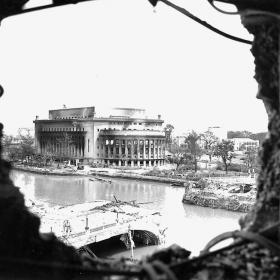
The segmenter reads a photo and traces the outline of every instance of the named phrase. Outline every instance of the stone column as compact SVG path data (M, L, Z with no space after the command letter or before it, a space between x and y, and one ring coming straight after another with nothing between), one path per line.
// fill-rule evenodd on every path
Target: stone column
M125 138L124 152L125 150L125 159L127 156L128 151L127 148L127 141Z
M140 141L141 140L137 139L137 158L138 162L140 158ZM139 165L140 167L140 162Z
M78 139L79 141L78 137L77 132L76 130L75 137L75 157L76 157L80 156L78 154L78 146L79 142Z
M146 158L146 146L145 141L146 141L144 138L143 143L143 160L147 159Z
M131 143L131 159L133 162L134 158L134 141L132 138Z
M107 140L109 141L107 146L108 150L108 160L111 156L111 142L110 141L112 140Z
M116 140L114 140L113 151L113 158L116 159Z
M122 156L122 140L124 139L120 139L119 142L119 157L121 160Z
M82 138L83 137L79 136L79 155L81 158L82 154ZM100 148L101 148L101 147L100 146Z

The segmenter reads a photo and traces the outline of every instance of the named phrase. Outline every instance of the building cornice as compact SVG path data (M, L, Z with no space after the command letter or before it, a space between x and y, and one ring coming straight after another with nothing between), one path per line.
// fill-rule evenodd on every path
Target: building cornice
M145 119L137 118L79 118L67 119L69 118L62 119L58 118L60 119L55 119L51 120L47 119L38 120L34 120L33 123L46 123L65 122L136 122L149 123L153 122L158 123L164 123L164 120L158 119L149 119L143 118Z

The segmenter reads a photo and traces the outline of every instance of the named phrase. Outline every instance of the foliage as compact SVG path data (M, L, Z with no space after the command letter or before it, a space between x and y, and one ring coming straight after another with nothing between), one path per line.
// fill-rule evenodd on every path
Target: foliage
M232 164L228 165L227 171L240 172L246 172L247 174L248 170L247 166L243 164L231 163ZM217 170L224 170L225 168L224 164L220 163L219 165L218 163Z
M32 156L35 152L34 141L34 137L32 136L31 135L29 130L28 133L25 135L19 135L20 146L20 152L21 156L23 159L29 156Z
M203 149L205 154L209 156L209 160L211 163L212 157L214 154L215 148L218 141L218 138L209 130L201 134L201 140L203 141L204 147Z
M33 135L32 137L29 130L26 135L20 134L19 135L15 137L7 135L4 135L3 139L2 140L3 149L9 160L13 161L16 160L25 160L32 156L35 152L34 141Z
M18 150L18 146L15 144L16 140L15 137L14 137L10 135L3 135L2 141L2 145L4 153L8 158L9 160L14 161L16 159L19 152Z
M166 141L166 143L170 145L172 142L172 133L174 129L174 126L170 124L167 124L164 129Z
M250 169L252 169L256 167L258 162L258 149L254 147L249 147L245 153L246 156L245 159L246 166Z
M169 158L169 162L174 164L176 165L176 169L177 171L180 165L186 164L190 162L192 157L191 156L185 146L180 146L176 143L172 143L172 144L170 147L170 151L172 154L173 155Z
M186 136L186 138L185 139L186 147L188 151L192 158L192 162L194 166L194 170L196 173L198 168L197 165L198 159L200 158L203 152L203 151L199 145L198 142L201 138L201 134L199 134L193 130Z
M225 168L226 174L228 170L228 167L231 163L232 157L233 159L234 144L232 141L228 140L222 140L222 142L218 143L216 146L214 153L214 155L221 158L223 162Z

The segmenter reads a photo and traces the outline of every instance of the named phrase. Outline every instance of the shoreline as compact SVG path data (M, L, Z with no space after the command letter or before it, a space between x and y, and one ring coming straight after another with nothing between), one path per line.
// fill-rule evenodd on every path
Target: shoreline
M88 177L97 176L109 178L127 179L136 180L148 181L155 182L170 184L174 183L181 184L181 186L173 186L183 188L185 183L187 183L191 181L192 180L180 179L170 178L166 178L154 176L150 176L132 173L129 174L124 172L122 173L113 173L101 171L97 171L91 170L91 171L87 173L77 172L79 173L69 172L70 173L53 171L46 169L44 170L25 166L13 165L12 168L14 170L22 171L43 175L66 176L84 176Z

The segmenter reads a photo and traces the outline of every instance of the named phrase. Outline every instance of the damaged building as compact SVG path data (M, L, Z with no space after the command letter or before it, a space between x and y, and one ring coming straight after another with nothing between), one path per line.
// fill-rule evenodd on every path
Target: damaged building
M105 117L96 117L95 107L82 107L80 108L66 108L55 110L50 110L48 119L40 119L36 118L34 122L35 126L35 144L37 153L43 155L50 155L55 158L65 160L69 160L73 163L99 163L118 166L159 166L164 164L165 150L165 136L162 125L164 122L159 114L156 119L147 117L145 109L125 108L115 108Z

